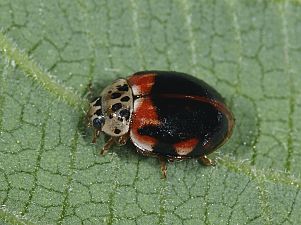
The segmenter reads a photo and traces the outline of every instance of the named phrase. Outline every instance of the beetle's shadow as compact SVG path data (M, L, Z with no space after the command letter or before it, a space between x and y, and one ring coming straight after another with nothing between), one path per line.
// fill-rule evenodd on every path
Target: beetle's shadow
M221 151L221 155L226 154L233 156L239 159L247 159L251 160L254 154L254 150L258 137L260 133L260 129L259 124L260 120L258 116L258 113L256 109L256 105L254 101L244 96L237 96L232 99L231 104L231 109L234 115L235 121L235 125L233 129L233 133L230 139L223 147L223 150Z

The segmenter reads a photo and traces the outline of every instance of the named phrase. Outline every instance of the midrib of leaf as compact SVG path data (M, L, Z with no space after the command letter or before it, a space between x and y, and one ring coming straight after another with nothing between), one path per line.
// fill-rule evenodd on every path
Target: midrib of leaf
M24 74L38 83L44 88L55 95L62 100L71 106L76 108L87 109L88 105L88 102L84 100L75 93L75 91L72 92L65 87L61 84L52 79L50 74L43 71L38 65L38 64L31 60L28 55L16 47L16 46L12 41L7 38L3 32L0 32L0 51L7 57L9 61L14 61L14 64L18 66L24 73Z
M285 73L287 77L288 75L289 81L289 109L288 122L288 126L289 130L288 131L287 150L288 152L285 165L286 170L289 172L291 171L291 161L293 153L293 140L292 136L293 130L293 116L295 109L295 96L296 94L294 88L293 82L294 82L291 74L289 69L290 65L289 52L288 54L289 46L289 40L287 28L287 21L285 15L287 8L287 1L285 1L281 6L280 4L280 8L282 23L282 30L284 38L284 44L283 49L285 68Z
M3 76L0 75L0 132L2 129L2 122L3 114L4 100L5 100L3 96L3 92L4 84L3 86L4 81L3 80ZM2 71L0 71L0 73L4 74L2 73L4 73L4 69L5 69L4 67Z
M235 6L235 2L233 1L228 2L228 3L232 11L233 24L235 31L235 38L238 44L238 48L239 56L237 60L238 67L237 74L236 74L238 82L234 85L236 95L240 95L251 101L256 112L256 125L257 129L255 137L251 144L251 146L256 146L257 143L259 138L260 133L259 128L260 120L259 116L258 109L253 99L248 96L243 94L240 90L239 84L240 86L241 81L240 77L242 68L242 60L243 56L242 51L241 28L239 23L238 21L237 10ZM252 159L250 163L252 165L254 165L256 157L257 151L256 153L256 148L252 147L252 151L253 151L252 155Z
M1 96L1 90L0 92L0 130L2 130L2 123L3 113L2 109L4 104L4 97ZM1 78L0 81L1 83Z
M271 170L261 170L257 169L253 166L248 165L250 164L244 163L240 163L231 159L227 157L223 158L217 162L225 167L230 171L237 173L241 173L250 178L251 179L260 179L266 181L267 181L278 184L282 184L295 187L296 188L300 189L301 184L301 180L293 177L289 174L284 172L280 172Z
M135 34L135 40L137 47L137 52L143 64L142 65L143 70L144 70L148 69L146 67L146 64L147 66L145 58L143 54L143 51L141 47L141 44L139 32L139 28L138 11L138 7L135 0L131 0L130 2L132 7L132 16L133 26L133 30Z
M197 65L197 58L195 50L195 45L196 47L195 41L196 43L192 27L191 20L191 15L189 12L189 2L186 0L180 2L183 4L183 13L185 17L185 19L186 25L188 29L188 33L189 39L191 56L192 72L195 73L196 73L196 69L195 69Z

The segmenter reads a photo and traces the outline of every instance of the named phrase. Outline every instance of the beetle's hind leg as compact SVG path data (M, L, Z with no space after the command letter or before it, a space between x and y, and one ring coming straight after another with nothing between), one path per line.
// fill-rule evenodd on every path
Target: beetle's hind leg
M203 165L208 166L215 166L216 164L216 162L215 161L210 159L205 155L204 155L200 157L199 160Z
M160 166L162 174L162 177L160 178L165 179L167 174L167 170L166 159L162 157L158 157L158 158L160 162Z

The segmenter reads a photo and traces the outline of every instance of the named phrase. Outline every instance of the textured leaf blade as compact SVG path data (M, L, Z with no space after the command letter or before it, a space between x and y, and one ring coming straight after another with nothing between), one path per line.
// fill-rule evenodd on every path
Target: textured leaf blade
M115 1L52 2L40 1L0 1L1 32L0 37L0 171L0 220L7 224L143 224L300 224L300 141L300 70L301 4L297 1L216 1L180 1L146 2L132 0L119 2ZM236 116L236 125L233 136L228 143L210 157L219 159L216 168L203 168L195 160L176 162L168 165L168 176L166 180L160 180L159 164L156 159L139 156L129 147L114 147L106 157L99 157L98 151L105 141L101 138L95 147L90 142L92 133L84 128L83 110L88 102L77 96L84 96L91 79L99 90L118 77L123 77L143 69L175 70L190 73L216 87L223 95Z

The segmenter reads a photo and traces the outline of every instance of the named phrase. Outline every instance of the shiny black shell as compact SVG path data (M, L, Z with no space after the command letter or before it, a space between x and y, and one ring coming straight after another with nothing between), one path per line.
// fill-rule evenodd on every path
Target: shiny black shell
M134 98L134 108L130 136L135 146L144 154L153 154L170 158L184 158L199 157L210 153L222 145L231 136L234 124L234 119L232 113L225 104L222 96L213 88L203 81L187 74L177 72L165 71L143 71L134 74L128 78L129 83L133 90Z

